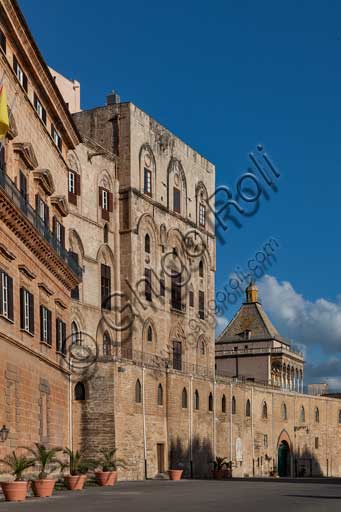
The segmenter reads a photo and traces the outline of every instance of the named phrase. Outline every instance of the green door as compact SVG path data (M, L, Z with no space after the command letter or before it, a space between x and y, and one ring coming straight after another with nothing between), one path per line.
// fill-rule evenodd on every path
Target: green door
M284 441L282 441L278 449L278 473L280 477L286 477L290 476L290 452L288 444Z

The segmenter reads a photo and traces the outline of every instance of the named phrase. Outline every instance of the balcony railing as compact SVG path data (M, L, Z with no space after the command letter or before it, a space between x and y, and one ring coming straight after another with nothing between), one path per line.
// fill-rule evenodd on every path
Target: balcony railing
M31 206L22 195L13 182L7 175L4 169L0 169L0 187L14 204L22 213L30 223L48 243L60 257L69 267L78 278L82 278L82 272L81 268L70 254L54 236L49 229Z
M293 354L297 355L302 358L304 357L303 353L297 350L295 350L290 347L285 346L279 347L262 347L256 348L258 347L245 348L239 347L236 349L220 349L216 345L216 356L219 357L242 354L242 355L265 354L269 354L275 353L273 354L284 353Z

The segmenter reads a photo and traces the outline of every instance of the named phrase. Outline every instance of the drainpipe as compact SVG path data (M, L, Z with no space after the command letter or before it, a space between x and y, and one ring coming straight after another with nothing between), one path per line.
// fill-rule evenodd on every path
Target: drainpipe
M233 424L232 419L232 406L233 388L233 384L234 383L230 382L230 459L232 462L233 458L232 445L233 441L232 428Z
M213 460L215 460L216 456L216 401L215 388L216 390L215 382L215 378L213 378L213 444Z
M255 475L255 462L254 443L254 389L252 385L251 390L251 428L252 448L252 464L253 478Z
M69 364L69 368L70 372L69 377L69 387L68 400L69 404L68 405L69 423L68 427L69 433L68 438L68 445L71 450L73 450L73 431L72 410L72 396L73 398L72 389L72 372L71 374L72 368L72 364L70 359Z
M146 431L146 427L145 406L145 369L143 366L142 371L142 396L143 416L143 432L144 452L144 466L145 478L147 481L147 448Z
M190 378L190 382L189 403L189 453L190 471L190 475L192 479L193 477L193 458L192 460L193 452L192 454L193 448L192 442L193 430L193 377L191 374Z

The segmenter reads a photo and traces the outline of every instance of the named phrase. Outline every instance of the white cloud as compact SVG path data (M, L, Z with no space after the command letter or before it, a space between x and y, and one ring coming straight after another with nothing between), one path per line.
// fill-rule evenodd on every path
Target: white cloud
M279 282L274 276L266 275L258 282L263 307L271 318L281 334L294 340L295 344L302 344L308 348L314 345L318 345L327 352L332 353L341 353L341 307L340 296L335 303L322 298L312 302L306 299L294 289L292 285L287 281Z
M217 337L221 333L228 323L230 321L224 316L220 316L216 315L215 319L216 323L215 332Z

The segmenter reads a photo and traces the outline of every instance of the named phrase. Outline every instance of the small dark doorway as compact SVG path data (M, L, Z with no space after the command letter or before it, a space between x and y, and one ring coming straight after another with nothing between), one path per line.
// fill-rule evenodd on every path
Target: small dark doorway
M164 444L157 444L157 457L158 471L159 475L160 473L164 473L165 470L164 465Z
M281 444L279 445L278 452L278 475L281 477L289 477L290 475L290 449L288 443L285 441L281 441Z

